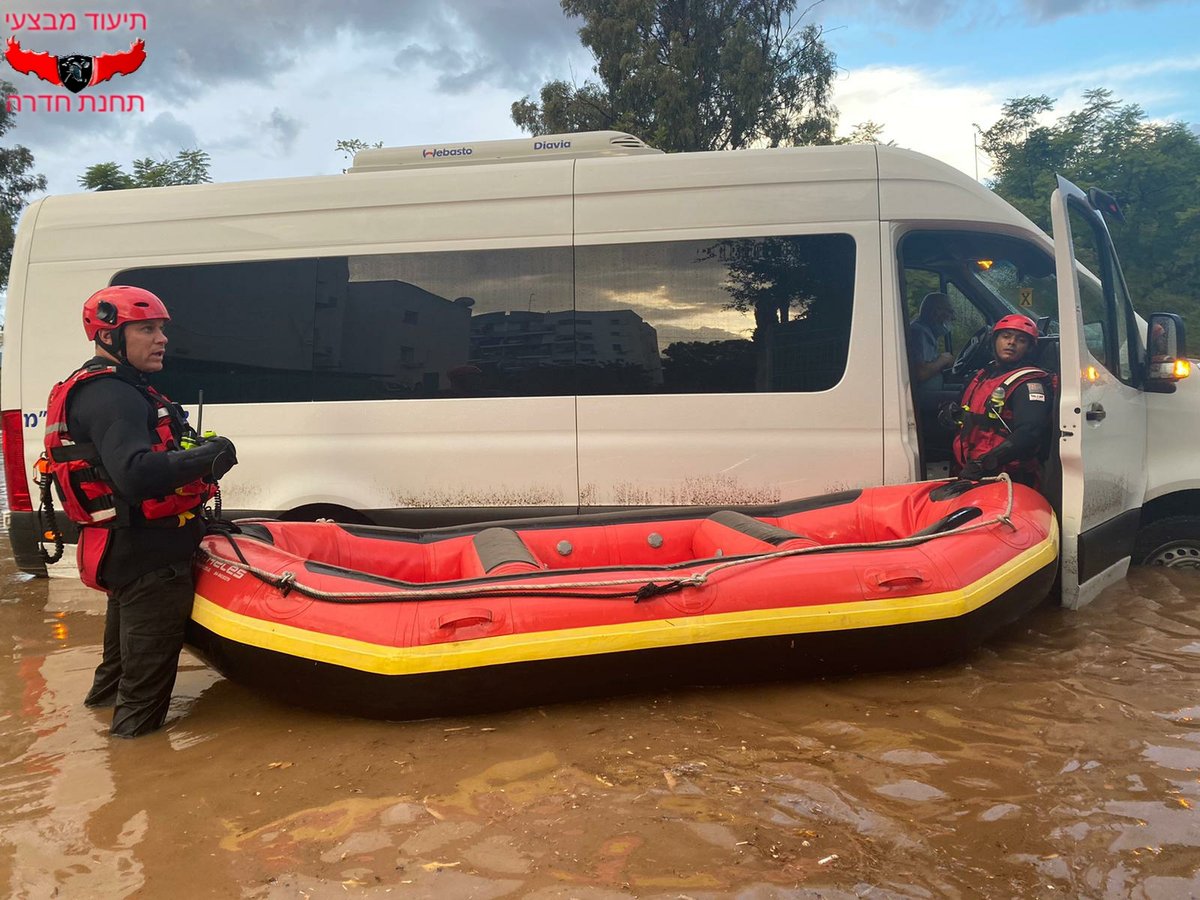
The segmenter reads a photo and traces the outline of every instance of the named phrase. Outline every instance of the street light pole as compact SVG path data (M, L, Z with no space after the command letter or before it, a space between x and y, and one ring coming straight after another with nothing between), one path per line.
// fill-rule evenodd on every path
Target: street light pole
M979 152L978 139L982 132L978 124L973 123L973 154L975 173L975 180L979 182L979 173L978 154Z

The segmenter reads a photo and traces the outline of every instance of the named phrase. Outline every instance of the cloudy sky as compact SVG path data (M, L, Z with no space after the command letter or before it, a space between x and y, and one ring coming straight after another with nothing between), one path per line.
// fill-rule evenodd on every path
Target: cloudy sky
M3 140L28 145L53 194L79 190L75 179L93 162L172 156L182 147L208 150L216 181L336 173L349 163L333 148L338 138L358 138L391 146L518 137L508 107L552 77L582 82L591 75L592 61L556 0L258 0L250 4L221 0L146 0L63 5L3 0L5 37L16 35L27 50L93 55L125 49L134 37L145 37L148 59L138 73L112 81L107 92L143 95L145 112L102 113L24 112ZM843 134L867 118L884 125L884 138L942 159L973 175L986 175L988 160L974 151L974 124L991 125L1006 97L1045 93L1059 100L1059 111L1071 110L1088 87L1108 87L1123 101L1139 103L1154 119L1186 121L1200 128L1200 4L1176 0L827 0L811 8L805 20L820 23L840 66L834 89ZM31 31L16 17L42 11L75 12L74 32ZM143 13L146 29L95 30L86 12ZM0 75L28 93L63 92L14 71L0 62Z

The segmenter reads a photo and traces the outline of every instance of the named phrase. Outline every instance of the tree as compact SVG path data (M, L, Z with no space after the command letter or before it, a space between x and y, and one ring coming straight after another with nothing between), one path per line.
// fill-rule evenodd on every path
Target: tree
M599 79L575 86L560 80L545 83L536 102L528 96L512 104L512 121L531 134L612 129L631 132L666 151L733 149L756 145L778 146L831 142L836 118L829 91L836 59L823 40L823 30L815 24L801 25L793 15L797 0L560 0L564 13L584 19L578 35L597 60L594 70Z
M383 147L383 141L369 143L358 138L340 139L336 141L335 146L336 151L344 154L349 161L353 160L354 155L363 150L370 149L377 149Z
M355 156L358 152L368 149L378 149L384 146L382 141L370 143L358 138L353 138L349 139L340 139L335 142L335 150L345 155L346 159L352 164ZM344 173L350 170L346 167L342 172Z
M834 143L841 144L880 144L886 146L895 146L895 141L882 141L882 134L885 126L872 120L867 120L856 125L848 136L835 140Z
M1044 95L1010 99L1002 108L1002 117L982 134L982 147L994 161L991 188L1046 230L1050 231L1048 198L1054 189L1056 172L1085 188L1098 185L1116 196L1125 213L1126 223L1108 222L1135 305L1142 314L1159 310L1180 312L1188 320L1194 351L1200 329L1200 136L1185 123L1150 123L1139 106L1120 104L1107 89L1087 91L1083 108L1045 125L1045 117L1054 110L1055 101Z
M207 183L211 183L209 155L203 149L180 150L174 159L155 160L149 157L134 160L132 174L126 172L116 162L105 162L90 166L78 180L79 185L89 190L104 191L134 188Z
M22 145L10 147L0 147L0 290L7 286L17 221L30 193L45 190L47 183L44 176L30 173L33 163L32 153ZM14 114L4 106L0 106L0 136L10 130L14 123ZM0 81L0 95L6 96L17 91L10 83Z

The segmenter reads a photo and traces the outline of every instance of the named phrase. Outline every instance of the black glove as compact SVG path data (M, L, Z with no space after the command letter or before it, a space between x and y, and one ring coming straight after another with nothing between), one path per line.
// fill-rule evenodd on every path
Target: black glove
M222 436L206 439L206 446L214 445L218 448L211 466L211 476L214 480L218 480L237 464L236 448L230 439Z
M963 467L957 476L964 480L979 480L983 475L983 468L979 460L969 460Z
M960 426L962 409L961 404L951 401L942 405L938 414L938 423L944 428L953 430Z
M975 459L970 460L965 464L958 477L962 479L973 480L993 476L998 472L999 468L996 459L986 454Z

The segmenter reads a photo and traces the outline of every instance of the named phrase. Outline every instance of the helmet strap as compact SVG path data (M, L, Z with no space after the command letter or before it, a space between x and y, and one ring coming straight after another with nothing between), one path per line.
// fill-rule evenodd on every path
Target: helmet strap
M97 335L97 344L121 363L125 365L129 365L126 353L125 330L124 324L112 329L107 329L103 332L113 336L113 340L111 346L104 343L100 340L100 334Z

